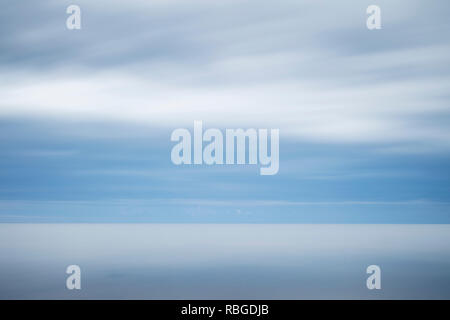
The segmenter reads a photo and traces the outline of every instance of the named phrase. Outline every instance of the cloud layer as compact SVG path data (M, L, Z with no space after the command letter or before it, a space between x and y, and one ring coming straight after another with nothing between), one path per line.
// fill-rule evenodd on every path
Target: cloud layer
M449 223L450 183L450 58L448 1L377 0L382 16L382 29L371 31L366 28L366 9L373 1L232 0L228 1L185 0L77 1L82 13L82 30L66 30L66 9L72 2L55 0L25 1L3 4L0 18L0 221L65 222L129 222L352 223ZM192 130L193 120L202 120L205 128L280 128L280 171L276 176L260 177L255 166L175 166L170 160L170 133L181 126Z
M450 46L444 35L449 32L449 25L442 12L448 3L429 4L418 1L381 1L383 30L369 31L365 26L365 2L342 1L324 4L308 1L284 1L280 3L253 1L232 1L220 4L203 1L129 1L126 8L115 1L79 2L82 12L82 31L65 30L65 2L46 1L38 7L32 2L21 8L10 3L2 13L2 51L0 67L4 76L0 89L0 117L20 116L44 118L92 120L135 123L172 128L191 125L196 118L212 126L281 128L282 135L304 141L340 143L378 143L399 144L392 151L409 151L414 147L421 151L447 150L450 145L448 94L450 83Z

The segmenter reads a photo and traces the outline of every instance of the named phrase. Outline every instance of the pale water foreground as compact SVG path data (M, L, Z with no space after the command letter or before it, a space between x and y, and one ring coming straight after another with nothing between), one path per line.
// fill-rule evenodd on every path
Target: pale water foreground
M421 298L450 299L450 225L258 225L88 224L0 224L0 299L92 299L284 299L416 299ZM82 274L82 289L70 291L66 289L66 267L73 264L80 265ZM382 271L381 290L367 290L366 285L366 267L373 264L379 265Z

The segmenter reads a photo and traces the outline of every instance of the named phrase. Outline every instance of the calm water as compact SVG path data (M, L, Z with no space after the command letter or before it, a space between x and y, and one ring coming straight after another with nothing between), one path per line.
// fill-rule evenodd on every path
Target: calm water
M345 299L353 298L364 299L395 298L410 299L425 298L450 299L450 225L179 225L135 224L0 224L0 299L71 299L75 298L132 299ZM78 264L82 271L82 289L68 291L65 286L67 265ZM366 285L366 267L372 264L380 265L382 271L381 290L367 290Z

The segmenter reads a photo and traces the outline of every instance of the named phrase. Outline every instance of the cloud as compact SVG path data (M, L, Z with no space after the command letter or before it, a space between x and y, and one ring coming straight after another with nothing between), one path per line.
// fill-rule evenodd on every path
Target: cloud
M2 16L3 41L0 68L4 76L0 88L0 116L90 120L133 123L172 128L191 125L193 120L200 119L208 126L274 127L282 129L282 136L304 141L342 143L368 143L429 144L446 151L450 145L450 131L447 120L437 124L431 120L449 116L448 91L450 84L450 47L439 35L450 26L427 19L432 14L441 15L439 8L416 1L382 2L385 29L370 33L365 27L365 6L346 1L329 4L325 7L319 3L291 1L275 4L250 1L220 4L203 1L130 1L126 8L116 2L80 2L83 18L82 30L73 32L64 29L64 4L48 0L33 16L24 20L24 26L14 22L37 8L31 2L22 9L12 5L6 8ZM405 6L422 10L420 18L404 10ZM412 41L395 43L400 35ZM401 145L394 150L403 150Z
M434 84L434 80L421 80L343 88L329 88L300 81L266 84L241 85L221 87L189 87L157 83L155 79L138 79L124 73L109 73L75 77L59 76L47 80L37 77L28 83L14 84L0 88L0 114L5 117L17 115L37 117L54 117L62 119L84 119L147 124L155 126L192 126L192 122L197 119L203 120L207 126L264 126L282 129L283 135L310 141L349 142L431 142L447 148L450 144L450 130L446 123L418 123L423 116L438 117L449 112L445 100L438 98L446 94L447 83Z

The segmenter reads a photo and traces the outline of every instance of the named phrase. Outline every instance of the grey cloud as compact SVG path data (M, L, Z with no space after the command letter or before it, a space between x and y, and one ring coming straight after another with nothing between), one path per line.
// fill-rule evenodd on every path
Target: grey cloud
M49 1L8 3L0 13L0 70L9 79L0 90L0 110L3 116L19 113L34 116L50 114L60 117L108 118L114 120L140 121L145 118L154 125L169 122L175 116L182 120L203 115L206 121L237 120L236 125L247 124L256 125L270 123L283 129L286 134L314 141L421 141L438 141L438 145L448 145L449 133L446 119L449 113L447 105L450 79L450 48L447 37L450 26L446 14L450 6L446 1L377 1L382 9L383 30L371 32L365 28L366 8L372 2L336 1L323 2L305 1L229 1L221 3L214 1L127 1L77 1L82 9L82 31L65 30L66 8L71 1Z

